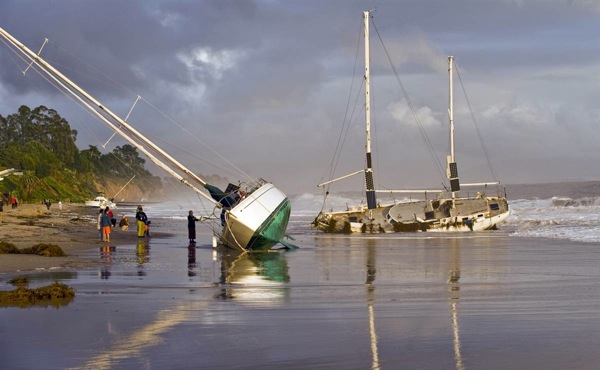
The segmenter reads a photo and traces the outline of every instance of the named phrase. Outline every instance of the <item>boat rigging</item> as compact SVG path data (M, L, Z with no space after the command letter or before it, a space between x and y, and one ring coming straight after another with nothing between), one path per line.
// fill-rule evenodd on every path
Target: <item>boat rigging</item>
M335 182L365 172L365 190L366 204L350 207L345 210L324 212L325 204L312 225L322 231L336 233L375 233L429 231L443 231L454 232L487 230L496 228L497 223L503 221L510 213L506 195L488 196L484 193L489 185L499 185L499 181L462 184L463 187L474 186L483 187L482 192L478 192L476 197L458 195L461 189L455 152L454 139L453 74L454 57L448 57L449 88L449 133L450 149L446 161L446 179L441 178L444 182L444 189L400 190L379 190L374 188L371 146L371 103L370 80L370 52L369 37L370 11L363 12L365 65L364 83L366 142L366 165L365 169L321 183L317 186L325 188L325 200L329 192L329 186ZM422 193L426 200L412 201L382 205L377 200L376 193ZM435 155L433 146L427 137L394 67L391 62L396 77L405 96L408 104L439 170L441 166ZM439 194L435 199L427 199L429 193ZM386 55L390 58L386 49Z

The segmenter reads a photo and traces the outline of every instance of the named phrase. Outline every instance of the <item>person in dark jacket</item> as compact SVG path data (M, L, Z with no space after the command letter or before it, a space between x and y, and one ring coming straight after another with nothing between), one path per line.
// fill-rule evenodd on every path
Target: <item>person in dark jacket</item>
M108 213L108 208L106 208L100 217L100 226L102 230L103 236L103 241L106 242L110 242L110 236L111 228L112 224Z
M189 242L191 243L195 243L196 234L195 223L196 222L200 220L194 216L192 210L190 210L187 218L188 220L188 230Z
M147 227L148 219L141 205L140 204L137 208L136 216L137 224L137 234L139 238L144 237Z

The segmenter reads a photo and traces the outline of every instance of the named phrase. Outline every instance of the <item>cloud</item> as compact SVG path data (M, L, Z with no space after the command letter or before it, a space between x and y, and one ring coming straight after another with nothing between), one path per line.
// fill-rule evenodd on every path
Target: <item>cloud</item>
M125 116L138 93L195 135L225 151L226 157L250 172L266 177L292 192L312 190L330 162L345 113L352 73L358 75L357 90L363 72L359 38L362 10L372 8L371 1L201 1L52 1L4 0L0 2L0 25L36 51L45 36L51 40L42 54L111 109ZM569 178L597 176L591 169L600 159L598 149L600 53L596 45L600 27L597 17L600 6L594 1L511 1L485 2L436 0L423 2L383 2L372 16L394 65L440 158L447 148L447 56L454 54L482 135L507 182L556 177L564 168L551 168L556 164L568 166ZM388 184L431 179L419 172L431 163L427 153L418 150L425 145L379 42L376 31L372 27L373 111L378 153ZM13 114L21 104L56 108L80 133L77 144L84 148L108 135L94 132L94 123L83 125L81 110L33 74L23 77L4 45L0 45L0 115ZM200 154L201 145L140 102L131 116L138 129ZM462 172L481 162L476 133L470 123L470 115L455 79L455 120ZM364 160L364 125L362 116L352 121L340 167L354 171ZM183 154L193 167L203 172L203 163ZM411 167L410 176L397 169L400 161ZM363 102L359 97L354 112L360 112Z
M400 125L407 126L418 126L417 119L423 127L440 127L442 123L439 118L439 113L434 112L430 107L422 106L415 109L416 118L405 100L403 100L391 104L388 108L393 117Z
M243 58L244 53L238 50L221 50L215 51L208 47L198 47L189 52L181 52L177 54L177 58L188 68L192 81L196 82L204 80L207 77L217 80L221 79L224 73L233 68L235 68L240 59Z

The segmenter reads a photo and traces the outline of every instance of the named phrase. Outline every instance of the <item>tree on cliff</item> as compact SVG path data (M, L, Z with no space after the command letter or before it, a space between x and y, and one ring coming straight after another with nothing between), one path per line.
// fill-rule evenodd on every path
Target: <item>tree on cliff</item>
M54 110L42 106L32 109L24 105L19 108L18 113L4 117L0 114L0 168L16 168L25 171L24 181L10 181L0 182L0 191L19 191L24 195L34 198L45 192L50 195L60 196L81 197L82 188L91 193L95 193L94 176L116 180L130 178L135 174L145 188L150 184L156 188L161 188L160 178L153 175L144 168L145 160L140 157L135 147L128 145L118 146L111 152L104 154L95 146L90 145L88 149L80 151L75 144L78 131L71 129L67 121Z

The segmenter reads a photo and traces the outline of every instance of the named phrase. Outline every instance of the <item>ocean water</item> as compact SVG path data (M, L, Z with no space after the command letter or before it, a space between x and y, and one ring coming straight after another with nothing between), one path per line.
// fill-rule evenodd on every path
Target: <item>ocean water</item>
M45 270L26 273L35 286L59 280L77 289L75 300L61 307L0 307L0 369L459 369L597 369L600 362L600 241L598 227L599 182L509 186L507 190L513 213L499 230L479 233L418 233L371 235L330 235L314 231L309 224L323 205L319 194L289 195L294 207L288 230L299 250L245 253L227 248L212 248L210 228L198 226L198 245L187 244L187 212L208 213L197 200L175 201L145 205L154 231L169 233L157 238L140 239L133 245L99 246L96 241L81 255L97 262L97 267L83 270ZM342 206L360 200L360 195L347 194L331 198ZM13 276L0 276L0 289L13 289L6 281ZM116 212L130 214L135 209L123 207Z

